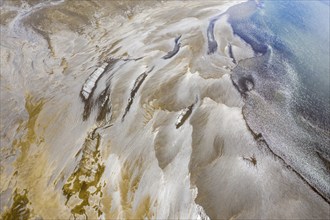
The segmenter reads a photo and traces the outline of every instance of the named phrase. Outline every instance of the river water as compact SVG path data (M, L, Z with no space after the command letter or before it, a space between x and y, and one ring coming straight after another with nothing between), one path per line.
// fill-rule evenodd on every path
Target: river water
M199 1L124 1L15 0L0 1L1 11L0 23L1 27L1 97L0 127L1 131L1 215L3 219L194 219L249 219L327 218L329 214L329 110L328 101L329 79L329 6L320 2L293 5L273 2ZM298 20L308 17L304 24ZM292 8L302 9L290 13Z

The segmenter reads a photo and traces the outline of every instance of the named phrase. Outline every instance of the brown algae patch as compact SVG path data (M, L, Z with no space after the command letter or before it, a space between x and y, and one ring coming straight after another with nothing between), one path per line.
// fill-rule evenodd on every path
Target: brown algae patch
M149 102L144 103L142 106L142 107L144 111L143 118L144 116L143 124L146 125L152 120L156 111L160 109L160 107L159 107L156 99L154 100L153 100Z
M157 100L157 104L159 109L169 111L178 111L187 106L184 106L185 104L172 98L176 97L178 90L180 87L180 82L182 81L182 77L186 74L188 70L188 66L184 66L177 70L178 74L167 78L161 83L157 86L153 85L154 81L158 81L159 75L164 73L162 71L158 71L157 73L150 77L150 78L145 84L143 93L141 95L141 103L148 103L151 101Z
M62 73L65 73L68 68L68 63L66 59L64 58L62 58L60 66L63 68Z
M71 202L75 206L71 209L71 213L76 217L76 215L84 215L87 217L85 206L90 206L90 197L95 195L95 196L99 195L102 198L102 194L101 190L102 186L100 180L104 172L105 166L98 161L101 159L100 151L99 149L101 136L93 131L88 136L86 139L82 149L82 157L78 165L75 170L68 179L64 185L62 189L63 193L66 197L66 204L67 206L72 196L76 196L82 201L78 204L75 202ZM93 207L99 217L102 215L102 211L101 211L99 206L95 205Z
M29 116L27 122L22 122L18 128L18 132L22 130L25 130L25 134L21 138L17 140L17 139L13 141L13 148L16 149L20 149L21 153L20 157L18 158L16 162L18 166L22 165L21 163L25 160L28 155L30 148L31 144L40 144L43 140L42 138L38 137L38 136L35 131L36 127L36 122L41 111L42 111L44 104L44 100L40 100L35 102L31 96L27 95L25 99L26 99L25 108Z
M113 199L111 195L105 190L104 189L104 194L102 198L101 199L102 208L101 208L105 215L105 219L118 219L119 213L118 208L114 210L112 210Z
M247 161L251 163L255 166L257 165L257 161L255 155L254 155L250 157L243 157L243 160Z
M137 219L152 219L153 214L152 213L150 209L151 205L151 199L149 195L148 195L140 202L132 218Z
M13 202L16 200L20 200L19 204L24 204L25 202L24 196L27 197L27 193L18 193L14 190L15 188L24 189L29 192L29 202L31 211L33 207L33 212L30 212L29 218L33 218L35 213L45 218L48 218L52 216L63 217L64 210L60 211L60 201L57 193L53 188L49 186L49 180L53 168L49 163L49 157L46 144L43 137L43 131L49 122L48 119L42 119L42 114L44 113L45 103L46 103L44 99L37 99L28 94L25 99L25 109L28 115L27 119L19 123L16 138L13 142L12 146L13 152L17 152L16 160L13 163L13 172L4 178L10 179L6 185L2 184L2 191L7 190L11 191L13 198ZM11 219L28 219L24 217L18 218L14 217ZM47 204L48 210L44 210L44 204Z
M10 23L17 15L17 11L4 11L6 12L1 12L0 15L0 24L2 25L6 25Z
M3 220L24 220L29 219L31 212L28 206L30 203L28 198L27 197L27 192L28 192L25 188L22 193L18 193L16 188L16 190L14 192L13 199L13 203L11 207L6 211L4 213L1 217Z
M153 215L151 208L152 205L150 196L148 195L143 198L135 209L132 206L133 202L135 198L135 192L139 186L142 175L142 160L141 158L135 162L131 167L127 161L122 168L121 173L121 179L119 183L119 187L121 199L120 203L122 208L123 214L122 218L129 219L151 219Z
M26 25L30 25L35 28L48 33L54 33L64 28L67 28L74 32L76 31L80 31L87 25L89 25L92 18L96 9L97 8L88 1L69 1L65 4L61 4L54 6L50 7L46 7L38 11L28 18L25 22Z

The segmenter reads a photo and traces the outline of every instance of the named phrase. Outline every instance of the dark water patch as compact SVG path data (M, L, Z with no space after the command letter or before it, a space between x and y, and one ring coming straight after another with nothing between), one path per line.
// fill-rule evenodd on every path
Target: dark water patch
M98 121L96 122L101 122L105 120L107 116L111 111L110 91L110 86L109 84L106 88L101 94L98 98L99 108L98 115L96 120Z
M106 87L101 93L98 97L96 103L97 101L98 107L98 113L96 121L100 123L103 123L103 126L107 126L109 125L105 125L111 121L112 114L111 109L112 111L111 94L111 81L114 76L121 67L130 61L137 61L143 59L143 57L138 57L140 58L129 58L121 59L122 63L122 64L117 67L118 68L112 70L111 74L109 76L106 80Z
M240 78L238 81L238 87L241 93L246 93L244 92L251 91L253 89L254 85L254 81L252 76L250 74L249 76Z
M138 61L144 58L145 57L138 57L136 58L129 58L121 59L124 61Z
M234 64L237 64L236 60L233 53L232 46L229 42L228 49L229 47L229 55L232 60Z
M176 129L177 129L181 127L189 117L191 115L194 105L193 103L192 105L191 105L183 110L180 114L178 118L178 120L176 124L175 123Z
M218 47L217 41L215 39L214 34L214 30L215 22L221 17L217 17L212 19L211 19L208 26L207 31L208 47L208 54L214 54Z
M128 100L128 103L125 109L125 111L122 117L122 121L123 121L126 115L130 109L131 106L133 102L133 100L138 90L147 76L147 73L142 73L136 80L130 94L130 96Z
M180 42L179 44L179 41L181 37L181 34L179 37L175 38L175 44L173 50L168 52L165 56L161 57L164 59L168 59L172 57L177 54L180 48L181 44Z
M100 67L95 70L88 78L85 82L81 89L80 96L84 103L84 107L83 118L84 121L88 119L91 113L92 108L94 105L93 94L97 86L98 81L102 78L103 75L111 70L113 66L117 63L118 59L114 59L110 58Z
M256 54L266 54L268 50L268 45L272 45L273 48L278 49L284 51L285 49L288 56L291 52L284 44L281 39L276 36L269 27L273 26L272 25L272 20L267 17L261 15L262 11L261 7L254 1L247 1L249 2L236 5L228 9L229 18L228 20L231 25L233 29L234 34L238 36L251 46ZM237 15L241 11L243 15Z
M237 35L240 37L252 47L256 53L263 54L267 52L267 45L265 44L265 40L267 36L263 39L258 35L253 35L253 33L259 31L258 25L255 26L248 22L246 22L247 18L253 18L253 16L256 12L257 9L263 8L263 2L258 2L250 0L247 2L238 4L231 7L225 12L211 19L208 26L207 30L208 48L208 54L214 54L218 47L218 43L215 39L214 32L214 27L216 22L224 15L229 15L228 21L229 21L233 29L235 35Z
M127 107L126 105L125 111L122 117L122 121L124 121L125 117L129 111L131 106L133 103L134 98L140 87L146 78L148 74L152 71L154 67L150 69L150 70L143 73L139 75L137 79L135 81L133 88L131 89L130 96L128 100Z
M98 82L105 72L106 72L119 60L117 59L110 59L105 62L99 67L88 77L83 86L80 94L81 98L85 101L89 99L93 94Z

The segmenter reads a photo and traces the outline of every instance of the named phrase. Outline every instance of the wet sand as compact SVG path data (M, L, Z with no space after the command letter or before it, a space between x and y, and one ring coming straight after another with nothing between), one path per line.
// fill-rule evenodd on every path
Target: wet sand
M242 114L243 98L233 84L230 76L238 61L255 56L252 47L235 35L224 14L229 7L240 2L198 1L30 1L10 1L1 3L1 100L1 183L1 216L5 219L14 219L20 217L24 219L73 219L110 219L221 219L318 218L329 215L329 205L297 175L256 140L247 126ZM208 30L212 22L212 41L217 43L214 53L210 53Z

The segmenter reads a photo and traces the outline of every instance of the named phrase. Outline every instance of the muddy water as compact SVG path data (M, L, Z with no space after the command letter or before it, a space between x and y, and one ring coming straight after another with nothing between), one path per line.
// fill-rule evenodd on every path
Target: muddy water
M1 1L1 161L1 216L5 219L67 219L71 218L84 219L134 219L149 218L157 219L276 218L323 218L329 214L329 205L298 176L264 146L259 144L248 129L242 115L243 100L231 81L230 74L238 61L255 56L253 48L235 35L227 20L226 9L239 2L195 1L16 1Z

